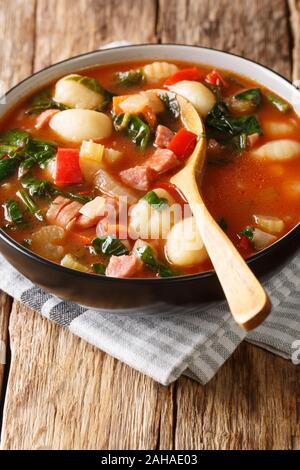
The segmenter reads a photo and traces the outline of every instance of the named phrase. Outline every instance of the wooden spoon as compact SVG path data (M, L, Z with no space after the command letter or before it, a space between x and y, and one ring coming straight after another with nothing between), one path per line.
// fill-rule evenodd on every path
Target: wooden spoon
M245 329L250 330L258 326L270 312L271 305L266 292L235 247L208 211L198 187L198 181L203 172L206 154L206 142L204 125L198 113L191 103L178 95L177 96L181 111L181 119L187 129L200 136L195 149L183 168L171 178L171 182L177 186L186 198L192 211L199 231L227 299L231 312L236 322ZM159 93L169 93L162 89Z

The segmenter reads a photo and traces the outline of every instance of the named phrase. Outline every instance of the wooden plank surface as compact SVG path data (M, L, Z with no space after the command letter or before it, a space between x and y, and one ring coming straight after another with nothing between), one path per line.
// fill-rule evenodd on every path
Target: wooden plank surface
M2 434L2 449L89 449L212 449L268 448L289 449L298 446L300 441L299 404L300 389L297 370L291 363L244 343L206 387L184 378L168 387L163 387L56 326L18 303L14 303L9 322L11 351L12 356L6 393ZM0 15L11 18L6 23L5 39L15 41L15 30L26 16L26 40L22 39L22 49L15 48L13 57L3 50L7 70L3 74L8 84L19 80L22 76L63 58L100 47L103 43L113 40L128 39L134 42L186 42L230 50L262 62L290 77L292 69L292 45L297 50L300 46L298 37L294 30L292 39L287 4L284 0L239 1L248 7L238 9L232 0L190 0L107 1L39 0L26 3L26 13L22 6L25 2L14 0L10 2L0 1ZM291 2L294 27L298 28L299 16L298 1ZM7 331L6 321L1 331ZM16 71L15 60L21 68Z

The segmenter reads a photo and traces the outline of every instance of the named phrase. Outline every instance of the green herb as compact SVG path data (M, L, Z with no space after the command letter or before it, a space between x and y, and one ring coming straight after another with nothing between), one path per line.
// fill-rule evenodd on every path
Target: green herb
M56 153L57 144L54 142L37 139L30 139L26 147L22 152L23 160L19 168L19 177L21 177L27 173L33 166L37 165L43 169L46 167L50 160L54 158Z
M103 88L100 84L95 78L79 75L72 75L68 77L65 79L77 82L83 85L89 89L97 93L102 94L103 90Z
M28 248L30 247L32 243L32 239L23 239L21 243L22 245Z
M151 135L150 127L140 118L136 116L132 116L130 120L129 121L127 128L127 132L133 142L134 143L139 146L143 149L145 149L149 142Z
M159 93L159 97L165 104L167 108L171 113L176 120L180 117L180 107L175 93L171 92L165 93L160 92L162 93Z
M65 197L84 204L93 200L95 196L93 194L91 195L86 195L78 194L71 192L61 192L63 191L59 192L59 193ZM59 189L57 188L56 187L56 191L58 194Z
M94 271L98 274L105 275L106 270L106 266L104 264L100 263L96 263L92 264L92 267Z
M130 69L132 70L118 72L115 74L116 84L118 86L130 87L138 84L144 80L144 76L143 71L142 69Z
M1 160L0 161L0 182L9 177L15 172L20 162L19 158L17 157L13 157Z
M111 255L120 256L128 253L128 249L123 243L123 242L116 237L111 235L104 235L106 236L96 237L92 242L92 246L97 254Z
M167 199L163 198L159 198L155 192L156 191L151 191L147 193L146 193L143 198L144 199L150 204L154 206L156 207L154 208L160 209L160 208L168 203Z
M10 199L3 205L4 209L4 211L5 219L12 223L16 225L22 224L24 220L23 219L23 215L21 210L18 204L15 200L11 199Z
M230 115L225 105L221 103L217 103L213 108L208 115L206 119L206 125L211 129L219 131L229 135L234 136L241 134L251 135L255 133L262 134L262 130L258 121L255 115L248 115L237 117Z
M50 90L43 90L43 91L34 95L29 104L29 108L27 109L26 114L38 114L46 110L51 109L65 110L69 107L61 103L59 103L53 100L51 94Z
M0 145L2 144L17 147L15 148L23 147L28 143L30 136L30 134L26 131L19 129L12 129L7 131L0 136Z
M290 104L288 103L284 100L276 95L272 94L273 93L268 93L266 96L268 100L276 109L282 113L284 113L288 112L291 108Z
M253 106L257 107L261 104L262 98L262 94L260 89L258 88L252 88L254 89L250 89L237 93L234 98L240 101L250 101L253 105Z
M241 230L240 234L245 236L251 241L253 240L254 232L255 231L255 227L249 226L246 227L242 230Z
M22 178L21 183L24 188L27 189L30 196L45 197L49 197L55 193L55 188L49 181L45 180L41 180L32 176L26 176Z
M134 116L128 113L121 113L119 114L113 114L113 120L114 126L117 131L124 130L126 129L128 135L135 144L143 149L145 149L148 144L150 140L151 134L150 127L142 119L137 116Z
M226 231L228 228L228 224L225 218L223 217L224 216L220 217L217 221L219 225L222 229L224 231Z
M149 268L153 271L157 273L162 277L170 277L175 275L174 271L169 267L166 265L161 263L157 260L151 247L149 246L145 246L137 248L137 252L142 262Z
M43 221L44 219L41 213L39 208L35 202L29 195L26 191L18 191L16 194L20 199L23 203L29 212L31 214L35 216L39 221Z
M131 117L130 113L121 113L117 114L113 114L113 123L116 131L120 131L126 129L128 125L131 118Z

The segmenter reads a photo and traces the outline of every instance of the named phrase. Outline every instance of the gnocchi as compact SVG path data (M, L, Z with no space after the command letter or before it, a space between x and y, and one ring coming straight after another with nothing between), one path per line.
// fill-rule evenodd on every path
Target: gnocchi
M62 78L56 83L55 88L53 99L57 102L61 103L71 108L92 109L99 109L104 101L104 96L98 92L94 91L79 81L73 79L77 77L79 78L82 76L74 74L72 74Z
M282 121L278 121L266 120L263 124L263 129L265 134L272 138L285 137L286 137L290 135L295 131L296 125L294 121L290 120L286 122Z
M67 142L74 143L78 143L84 140L100 140L109 137L112 132L112 123L110 118L106 114L91 110L81 109L71 109L62 111L54 115L49 122L51 129L62 139Z
M216 98L210 89L201 83L196 81L183 80L169 87L170 90L182 96L188 100L193 105L200 115L201 117L205 118L216 102Z
M273 161L282 161L300 157L300 144L296 141L288 139L281 139L277 140L273 140L259 147L250 153L257 158L261 158L266 159Z
M58 243L61 241L63 245L63 239L65 235L64 229L58 226L54 225L49 225L41 228L32 235L31 240L31 248L38 253L41 257L49 258L56 261L62 257L64 253L64 247Z
M187 267L202 263L208 259L208 255L200 235L197 229L194 217L188 217L176 223L169 233L165 247L166 255L169 261L176 266Z
M178 67L176 65L166 62L154 62L145 66L144 65L143 71L146 78L149 83L156 83L161 80L166 78L175 73L178 71Z

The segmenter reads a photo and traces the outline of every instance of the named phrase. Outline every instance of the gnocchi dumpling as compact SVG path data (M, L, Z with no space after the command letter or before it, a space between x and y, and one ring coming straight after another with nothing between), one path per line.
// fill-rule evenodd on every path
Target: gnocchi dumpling
M75 74L71 74L62 78L56 83L55 88L53 99L57 102L61 103L71 108L94 109L100 109L101 106L104 100L104 96L102 94L91 89L78 79L85 78Z
M81 109L69 109L56 114L50 120L49 125L54 132L60 137L67 142L77 143L86 140L99 140L110 136L112 132L112 123L110 118L105 114L93 110Z
M176 223L169 233L165 247L165 250L167 258L171 263L177 266L186 267L204 262L208 257L208 255L200 235L197 229L194 217L188 217Z
M154 62L145 66L144 65L143 71L146 78L149 83L155 83L172 75L178 71L178 67L176 65L166 62Z
M173 206L174 200L168 192L162 188L159 188L154 190L158 197L166 199L168 203L157 208L150 204L144 199L140 199L136 205L131 208L129 223L129 234L133 236L133 238L137 238L137 236L142 239L162 239L166 238L174 223L178 215L176 206Z
M295 130L297 124L292 120L287 121L289 122L279 121L265 120L267 121L263 123L263 128L264 132L268 137L275 138L286 137L292 134Z
M300 157L300 144L296 141L289 139L277 139L279 140L274 140L267 143L259 147L251 152L253 156L258 158L262 158L274 161L282 161Z
M183 80L183 81L178 82L171 86L168 86L170 90L182 96L188 100L193 105L200 115L204 119L216 103L216 98L210 89L201 83L196 81Z
M54 225L49 225L41 228L39 230L32 234L31 238L32 242L31 244L32 250L36 252L41 256L55 261L59 259L63 256L64 252L64 247L58 243L64 239L65 233L64 229L58 226Z

